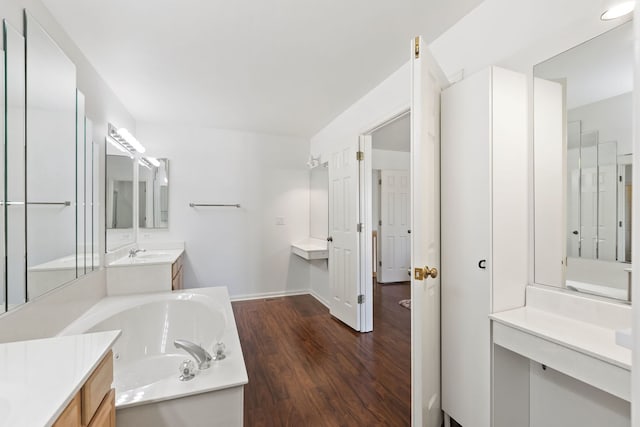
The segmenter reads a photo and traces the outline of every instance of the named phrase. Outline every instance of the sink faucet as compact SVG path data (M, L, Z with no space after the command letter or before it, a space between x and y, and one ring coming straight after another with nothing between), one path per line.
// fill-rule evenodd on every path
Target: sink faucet
M146 252L146 250L144 249L130 249L129 254L128 256L131 258L136 257L139 252Z
M185 350L188 353L196 360L199 369L202 370L209 368L211 363L212 357L205 349L198 345L192 342L185 340L175 340L173 345L177 348Z

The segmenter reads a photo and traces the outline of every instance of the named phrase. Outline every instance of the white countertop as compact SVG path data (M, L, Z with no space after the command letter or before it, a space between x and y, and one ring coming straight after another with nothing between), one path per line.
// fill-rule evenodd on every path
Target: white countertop
M116 267L139 266L151 265L172 264L181 256L185 249L152 249L144 252L140 252L134 257L124 256L108 264L107 267Z
M308 238L304 240L297 242L291 245L292 251L295 254L303 258L308 260L321 259L328 259L328 244L326 240L319 239L315 238Z
M0 344L0 427L27 427L50 426L58 417L77 393L119 336L121 331L104 332Z
M581 321L530 307L520 308L490 315L491 319L500 323L588 355L627 370L631 370L631 350L616 344L616 330Z

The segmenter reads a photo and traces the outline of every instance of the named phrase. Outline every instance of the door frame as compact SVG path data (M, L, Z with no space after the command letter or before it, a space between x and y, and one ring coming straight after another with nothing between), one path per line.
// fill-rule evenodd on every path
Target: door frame
M360 221L363 225L360 235L360 258L359 263L361 284L359 284L360 294L364 295L364 302L361 306L361 327L360 332L369 332L373 331L373 250L371 235L373 229L373 212L372 205L373 201L372 162L372 134L381 128L411 113L410 102L390 111L359 134L360 149L364 154L364 159L361 163L360 170L359 198L361 216Z

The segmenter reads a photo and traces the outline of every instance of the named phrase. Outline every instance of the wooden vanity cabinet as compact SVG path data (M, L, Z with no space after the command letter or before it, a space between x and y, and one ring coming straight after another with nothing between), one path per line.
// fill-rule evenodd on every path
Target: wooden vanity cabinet
M53 425L55 427L111 427L115 426L115 390L110 387L113 381L113 362L112 353L110 350L76 395Z
M180 255L177 259L172 265L171 271L172 273L172 290L179 290L183 289L183 255Z

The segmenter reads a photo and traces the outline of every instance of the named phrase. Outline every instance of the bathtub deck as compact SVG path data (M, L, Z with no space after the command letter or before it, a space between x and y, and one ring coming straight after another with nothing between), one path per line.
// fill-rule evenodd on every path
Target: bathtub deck
M374 303L374 332L366 334L356 333L331 317L325 307L312 297L307 295L256 301L234 302L233 306L250 382L245 386L244 423L248 426L277 426L372 425L409 426L411 417L410 350L410 311L398 305L398 300L410 298L410 285L376 285Z

